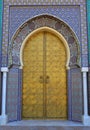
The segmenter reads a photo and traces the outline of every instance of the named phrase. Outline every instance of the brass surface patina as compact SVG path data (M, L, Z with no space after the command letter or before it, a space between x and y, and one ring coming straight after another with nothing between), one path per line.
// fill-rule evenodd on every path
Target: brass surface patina
M64 45L62 41L55 35L49 32L45 31L43 31L33 34L33 36L29 37L25 45L23 53L23 61L24 65L23 70L23 81L22 106L22 118L25 119L67 119L67 95L66 76L66 58L67 60L66 50Z

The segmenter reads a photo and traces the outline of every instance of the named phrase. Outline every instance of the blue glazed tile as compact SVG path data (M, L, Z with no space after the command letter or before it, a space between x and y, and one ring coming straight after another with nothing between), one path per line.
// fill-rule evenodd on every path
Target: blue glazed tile
M16 30L17 30L19 26L27 20L33 18L35 16L43 14L47 14L52 15L61 19L67 23L75 32L77 36L79 39L80 41L80 10L79 6L18 6L20 7L16 6L12 6L11 8L10 6L10 20L9 29L10 27L9 32L9 41Z

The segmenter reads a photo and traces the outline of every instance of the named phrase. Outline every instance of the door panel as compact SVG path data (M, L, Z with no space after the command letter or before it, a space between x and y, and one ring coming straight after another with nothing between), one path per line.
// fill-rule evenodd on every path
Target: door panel
M66 56L65 47L61 40L57 37L51 33L47 32L39 32L41 33L37 33L30 38L28 40L26 44L25 45L23 56L24 61L23 76L23 104L22 117L25 118L43 118L50 119L48 118L55 119L57 118L62 119L66 119L67 117L67 102L66 75L65 62L66 64Z
M25 45L23 56L24 61L23 76L23 104L22 117L25 118L39 118L43 117L43 83L41 83L43 79L40 79L40 76L43 76L43 41L42 43L43 39L43 33L39 33L39 34L34 35L29 39L28 40L26 44Z
M54 35L49 33L46 33L46 75L48 82L47 80L46 89L46 102L47 100L46 104L47 108L46 106L47 116L49 118L57 118L66 119L67 117L67 101L66 84L66 71L65 67L66 59L66 54L64 45L60 39Z

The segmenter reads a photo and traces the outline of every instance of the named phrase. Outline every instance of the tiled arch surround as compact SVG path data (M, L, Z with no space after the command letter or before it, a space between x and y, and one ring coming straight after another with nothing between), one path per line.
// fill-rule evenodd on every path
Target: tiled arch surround
M39 16L38 16L29 20L22 25L16 32L14 36L12 37L11 42L9 48L9 52L8 59L9 65L11 64L16 65L20 65L20 49L24 40L30 33L39 28L44 27L48 27L53 29L60 33L65 39L67 42L69 46L70 52L70 61L69 65L70 67L73 66L80 66L80 45L78 40L76 36L72 30L66 23L61 20L58 19L58 18L48 15L41 15Z
M66 1L68 0L54 0L50 2L47 2L47 0L44 1L42 0L41 1L37 0L35 2L28 0L4 0L4 15L3 30L3 34L2 53L2 66L7 66L7 63L11 63L11 61L10 57L7 56L8 52L8 43L10 48L11 48L15 46L11 46L9 45L14 45L15 42L12 44L11 39L12 36L16 30L13 31L11 27L10 29L11 23L14 23L14 24L15 28L20 26L20 24L26 21L29 18L24 19L23 22L22 22L22 18L20 18L19 24L15 26L15 23L12 18L12 16L14 17L15 15L11 13L11 11L15 11L16 8L23 7L24 10L26 6L29 6L31 9L33 4L34 8L34 12L37 7L40 8L44 8L40 5L46 5L45 7L49 9L48 10L50 9L50 5L54 5L52 7L54 13L55 9L54 8L58 6L58 10L61 11L60 8L63 5L64 15L66 10L65 9L69 7L74 8L74 6L77 13L79 10L79 15L78 13L74 16L77 16L78 14L77 21L77 26L75 27L74 23L72 24L68 23L70 27L68 28L69 30L71 26L72 27L74 32L76 33L76 35L70 31L70 35L69 35L71 38L68 37L67 41L75 43L76 47L75 46L76 53L76 57L72 58L71 58L73 62L70 62L71 66L75 65L74 66L74 67L69 70L68 73L68 83L68 93L70 93L72 94L69 94L69 98L70 102L69 106L70 106L68 111L69 116L68 116L70 120L76 120L81 121L82 109L82 89L81 74L80 69L75 64L80 65L80 61L77 59L79 58L78 54L80 54L80 52L78 48L77 50L78 41L76 37L78 37L80 45L83 47L81 47L82 55L82 61L81 65L83 66L87 66L88 65L87 54L87 45L86 26L86 13L85 15L86 10L85 5L85 1L83 0L72 0L68 2ZM17 120L21 119L20 113L21 107L21 103L20 105L21 100L20 95L21 97L21 81L21 70L19 70L17 65L19 65L20 64L18 58L19 55L16 54L16 57L13 52L13 56L15 56L13 61L14 66L10 70L8 75L8 79L7 98L7 112L9 121ZM54 20L54 30L57 26L58 29L58 25ZM30 25L32 30L34 29L34 24L32 24L32 27L28 22L28 25ZM78 96L78 101L75 100L76 96ZM58 12L57 11L57 16L60 20L60 16L58 16ZM69 12L70 16L75 15L73 14ZM52 10L51 12L51 14L50 11L48 13L53 15ZM50 16L46 15L50 20ZM63 32L59 32L64 36ZM18 17L18 13L16 13L17 18ZM8 57L10 62L7 61ZM75 84L76 80L78 85ZM44 14L48 14L45 11ZM26 15L20 15L24 17ZM16 64L15 66L16 60L18 64ZM68 18L66 21L67 21L70 19ZM65 29L66 28L65 26L67 25L64 25ZM16 48L13 48L13 51L14 52L14 49ZM74 106L77 104L77 107ZM30 17L34 17L34 15ZM78 19L79 17L80 15L80 19ZM8 35L8 31L9 29L9 33ZM38 17L40 18L42 16ZM64 22L64 17L63 20ZM36 29L36 24L35 27ZM62 25L61 28L63 27ZM39 13L40 14L40 10ZM73 34L73 38L72 36ZM71 99L72 97L72 101ZM77 111L78 109L78 113Z

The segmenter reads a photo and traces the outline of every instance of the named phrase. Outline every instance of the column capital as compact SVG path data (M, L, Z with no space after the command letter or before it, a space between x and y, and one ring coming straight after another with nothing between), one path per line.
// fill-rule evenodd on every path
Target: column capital
M88 72L89 70L89 68L87 67L82 67L81 70L81 72Z
M1 72L8 72L8 67L1 67Z

